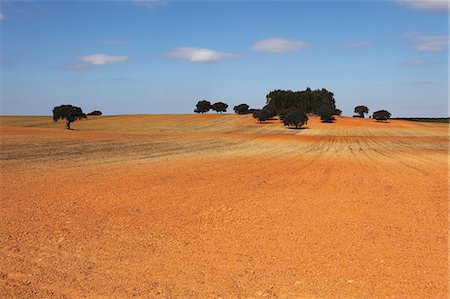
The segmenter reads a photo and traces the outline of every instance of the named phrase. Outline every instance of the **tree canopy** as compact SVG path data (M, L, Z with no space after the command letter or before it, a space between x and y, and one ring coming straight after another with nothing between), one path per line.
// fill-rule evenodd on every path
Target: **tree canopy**
M254 110L253 115L253 117L259 121L261 123L272 118L267 110L261 109L259 110Z
M236 106L234 106L233 110L234 110L236 114L248 114L249 112L249 105L243 103L241 104L240 104Z
M384 121L390 118L392 114L385 110L379 110L375 112L374 112L372 116L375 120L380 121Z
M317 112L322 122L332 122L336 119L333 116L335 112L336 109L334 108L330 105L321 105L323 106L319 107Z
M90 115L94 116L98 116L102 115L102 112L98 110L95 110L87 114L87 116L91 116Z
M360 106L356 106L354 110L354 113L357 113L359 117L364 118L365 116L365 114L369 113L369 109L365 106L361 105Z
M221 102L217 102L213 104L212 103L211 109L219 113L226 112L227 108L228 108L228 104Z
M53 119L56 123L59 119L65 119L66 121L66 128L70 130L71 128L71 123L77 120L81 119L86 118L86 113L85 115L80 107L78 107L70 105L60 105L62 106L58 106L54 107L53 112Z
M203 113L201 114L208 112L212 107L210 102L206 100L202 100L197 103L196 108L194 111L196 113Z
M283 118L283 124L286 126L295 126L295 128L301 127L302 126L307 123L308 119L308 117L304 110L297 108L293 108L288 111L287 112Z

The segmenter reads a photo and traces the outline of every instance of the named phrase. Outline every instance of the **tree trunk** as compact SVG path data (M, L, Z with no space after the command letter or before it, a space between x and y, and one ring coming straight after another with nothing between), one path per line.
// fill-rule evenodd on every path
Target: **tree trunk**
M66 121L66 127L69 131L71 129L70 125L70 121Z

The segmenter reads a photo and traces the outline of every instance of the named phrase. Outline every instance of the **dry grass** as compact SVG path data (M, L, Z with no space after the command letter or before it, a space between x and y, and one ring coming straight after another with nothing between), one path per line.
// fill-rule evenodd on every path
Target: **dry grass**
M316 118L311 119L306 130L287 130L277 120L261 125L248 116L224 115L138 115L101 117L75 122L72 131L65 130L63 123L53 123L50 117L0 117L2 202L0 213L0 297L92 296L107 297L128 297L135 295L146 297L370 297L404 296L419 298L448 298L448 124L401 122L378 123L368 119L338 118L335 124L323 124Z

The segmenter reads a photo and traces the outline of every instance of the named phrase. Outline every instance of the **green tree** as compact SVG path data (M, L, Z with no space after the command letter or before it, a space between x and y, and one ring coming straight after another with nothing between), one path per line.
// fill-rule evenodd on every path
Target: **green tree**
M322 106L318 108L317 112L322 122L332 122L336 119L333 116L334 111L335 113L335 108L334 108L330 105L322 105Z
M65 119L66 121L66 127L69 131L71 128L71 123L77 120L81 119L86 118L86 113L85 115L80 107L78 107L70 105L60 105L62 106L57 106L53 108L53 120L56 122L61 119Z
M369 109L365 106L361 106L363 105L359 106L356 106L354 110L354 113L357 113L359 117L364 118L365 116L365 114L369 113Z
M286 126L295 126L296 130L300 125L300 127L307 123L308 119L308 117L304 110L298 109L291 109L283 118L283 124Z
M194 111L196 113L203 113L201 114L208 112L211 108L211 104L210 102L206 100L202 100L197 103L196 108Z
M391 117L391 113L385 110L379 110L375 112L374 112L372 116L375 120L380 121L385 121Z
M261 123L272 118L267 110L261 109L259 110L254 110L253 114L253 118L257 119L260 123Z
M228 108L228 104L221 102L217 102L213 104L212 103L211 109L219 113L219 111L222 115L222 112L226 112L227 108Z
M244 104L240 104L236 106L234 106L233 110L234 110L236 114L247 114L249 109L249 105L242 103Z
M102 114L102 112L98 110L95 110L87 114L87 116L101 116Z

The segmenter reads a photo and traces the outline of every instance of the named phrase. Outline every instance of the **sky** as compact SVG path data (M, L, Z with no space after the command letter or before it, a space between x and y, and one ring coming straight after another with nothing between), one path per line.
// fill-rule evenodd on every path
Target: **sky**
M23 1L1 0L0 12L1 115L51 115L52 108L65 103L81 107L85 113L98 109L107 115L132 114L192 113L198 100L220 101L228 103L230 113L235 105L246 103L253 108L261 108L266 103L266 94L275 89L299 90L325 88L334 93L337 107L346 115L353 115L354 106L365 105L372 112L382 109L388 110L395 117L445 117L449 115L448 89L449 81L448 68L449 18L448 1L412 1L402 0L368 1L172 1L161 0L141 1Z

